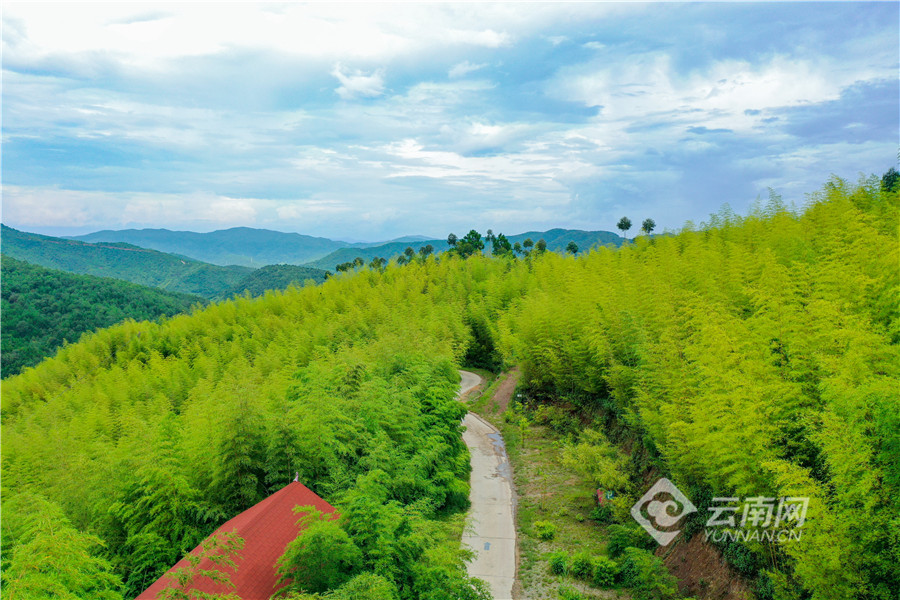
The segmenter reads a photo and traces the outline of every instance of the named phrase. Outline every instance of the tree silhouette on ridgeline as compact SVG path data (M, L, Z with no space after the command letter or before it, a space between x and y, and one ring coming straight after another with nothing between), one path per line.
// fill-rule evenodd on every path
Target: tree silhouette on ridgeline
M491 235L492 243L492 254L495 256L513 256L513 247L504 234L501 233L496 236Z
M881 190L888 193L893 192L898 185L898 181L900 181L900 173L892 166L888 171L883 174L881 181Z
M617 227L621 232L622 230L622 234L624 241L628 241L626 235L628 230L632 227L632 222L627 216L623 216L617 223Z
M451 247L447 252L450 254L454 254L464 259L483 251L484 247L484 240L479 232L473 229L460 240L455 234L451 233L448 237L448 243Z

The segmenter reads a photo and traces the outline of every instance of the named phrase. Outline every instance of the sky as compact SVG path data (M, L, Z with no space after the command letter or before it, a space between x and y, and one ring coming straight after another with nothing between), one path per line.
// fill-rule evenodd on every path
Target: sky
M2 18L2 221L15 228L54 235L73 235L102 229L155 228L209 231L241 225L355 241L374 241L414 234L440 238L474 229L513 234L556 227L613 231L620 216L655 219L659 231L703 221L726 204L741 214L771 190L800 206L833 175L856 181L860 175L880 174L897 163L900 140L900 3L571 3L525 4L69 3L61 4L4 2Z

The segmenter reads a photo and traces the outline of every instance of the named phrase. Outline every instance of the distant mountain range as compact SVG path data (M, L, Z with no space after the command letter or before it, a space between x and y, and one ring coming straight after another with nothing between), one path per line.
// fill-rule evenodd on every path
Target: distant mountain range
M286 233L268 230L239 227L207 233L153 229L106 230L66 239L95 243L122 243L179 255L220 266L233 265L256 267L272 264L304 265L310 267L333 271L338 264L360 257L367 261L377 257L388 259L400 255L408 246L417 251L420 247L431 244L437 254L449 248L446 239L432 239L418 235L405 236L388 242L372 243L351 243L293 233ZM507 236L512 243L530 238L535 242L543 238L551 251L563 251L569 242L574 241L582 251L597 245L620 245L623 239L617 234L606 231L590 231L553 229L545 232L534 231ZM459 231L460 237L467 232Z
M131 229L116 231L108 230L67 238L87 242L120 242L168 253L179 254L216 265L238 265L256 268L271 264L305 264L323 257L340 248L358 245L317 237L259 229L240 227L206 233L160 229Z
M91 243L127 243L144 248L181 255L220 266L237 265L256 268L272 264L304 265L322 258L335 251L345 248L356 248L363 249L395 242L409 243L429 240L424 236L406 236L385 242L361 242L353 243L306 235L243 227L238 227L206 233L160 229L149 229L105 230L83 235L64 238Z
M209 299L222 299L247 290L256 295L268 289L281 289L294 282L302 284L305 280L324 281L327 272L313 268L290 265L274 266L258 269L238 265L221 266L195 260L185 255L175 255L126 243L90 243L23 232L3 225L2 230L2 254L30 263L73 273L115 278L171 291L197 295Z

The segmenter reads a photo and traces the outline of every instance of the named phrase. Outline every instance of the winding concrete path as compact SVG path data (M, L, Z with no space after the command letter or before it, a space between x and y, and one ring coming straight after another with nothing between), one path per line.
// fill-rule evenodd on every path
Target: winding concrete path
M514 498L511 468L501 435L493 426L473 413L467 413L463 421L466 430L462 437L470 451L472 464L470 497L471 505L468 517L468 527L461 541L475 551L476 556L468 565L468 575L482 579L489 584L495 600L511 600L516 571L516 533L514 515ZM481 378L472 372L460 371L462 376L461 395L481 383Z

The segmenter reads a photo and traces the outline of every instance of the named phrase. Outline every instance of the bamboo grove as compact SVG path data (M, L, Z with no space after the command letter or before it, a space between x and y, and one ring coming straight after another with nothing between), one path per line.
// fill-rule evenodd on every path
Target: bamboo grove
M808 496L811 500L803 539L724 548L741 574L758 582L760 598L891 598L900 587L900 338L897 225L899 197L872 178L854 185L834 178L800 210L790 210L774 197L742 217L724 209L701 225L688 225L678 234L639 237L620 249L599 248L577 257L535 252L528 257L415 257L406 264L341 273L322 284L218 303L159 323L129 322L91 334L43 363L3 382L3 585L9 598L38 598L57 585L59 597L132 598L225 520L299 476L301 481L340 509L341 527L358 550L352 582L369 581L383 598L481 598L481 586L467 578L458 540L467 503L469 459L459 435L464 407L454 399L460 365L521 366L528 401L566 406L632 450L632 471L619 492L633 503L648 472L669 477L704 511L713 496Z

